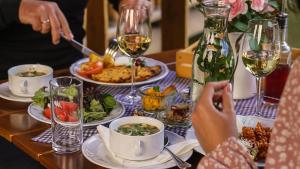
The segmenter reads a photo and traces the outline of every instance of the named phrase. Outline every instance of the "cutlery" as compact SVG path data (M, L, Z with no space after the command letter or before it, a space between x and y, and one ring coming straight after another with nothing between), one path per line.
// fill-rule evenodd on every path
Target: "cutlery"
M88 56L88 57L92 54L96 55L97 56L101 57L103 56L99 54L90 49L74 39L72 39L70 40L65 37L63 33L61 33L61 36L66 40L76 49L86 56Z
M164 139L164 149L170 154L172 158L176 163L176 164L180 169L184 169L192 167L191 166L191 164L182 160L169 149L168 148L167 146L169 145L169 140L167 136L165 136Z

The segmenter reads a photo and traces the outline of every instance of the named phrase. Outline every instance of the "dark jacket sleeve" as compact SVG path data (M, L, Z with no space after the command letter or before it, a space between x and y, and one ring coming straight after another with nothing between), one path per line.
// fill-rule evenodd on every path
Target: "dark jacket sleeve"
M0 0L0 30L5 28L10 24L14 22L18 21L19 9L20 4L21 0Z
M113 8L117 11L119 11L119 6L120 0L109 0L109 1L113 6Z

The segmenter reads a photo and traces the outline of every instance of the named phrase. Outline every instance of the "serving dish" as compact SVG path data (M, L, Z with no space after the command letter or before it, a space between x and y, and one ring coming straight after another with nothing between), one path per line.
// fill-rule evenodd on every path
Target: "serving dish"
M84 63L89 61L89 58L83 58L74 63L70 66L70 70L71 74L79 78L84 81L88 82L105 86L115 86L113 87L122 86L131 86L131 84L130 82L122 83L108 83L104 82L96 81L90 78L83 76L78 73L79 68L80 70L80 65ZM133 85L142 85L152 83L162 79L168 75L169 71L167 65L160 61L149 58L144 57L140 57L141 60L144 60L147 66L160 66L161 70L161 72L157 75L149 79L142 81L133 83L135 84ZM119 57L121 58L116 58L116 63L118 63L118 59L120 59L124 60L124 57ZM128 64L129 61L126 62L122 62L123 65L126 64L124 65Z
M261 123L263 126L272 128L274 124L274 119L270 119L261 117L253 116L245 116L237 115L236 117L238 133L242 133L242 129L244 126L247 127L251 127L255 128L257 124L257 123ZM185 137L187 140L196 138L194 129L193 127L189 129L188 129ZM203 155L205 155L206 154L201 145L199 146L194 148L195 151ZM265 163L261 161L256 162L256 163L258 167L264 167Z
M110 134L110 149L116 154L122 158L130 160L144 160L152 158L160 154L163 149L164 145L164 124L158 120L153 118L148 117L134 116L130 116L128 117L123 117L113 121L109 126ZM123 134L117 131L120 126L127 124L140 124L140 123L152 125L158 128L160 130L153 134L145 135L143 136L139 135L135 136ZM120 144L120 140L123 142Z
M104 124L112 121L124 115L125 111L125 109L124 105L118 102L117 103L116 107L112 110L108 116L101 120L89 122L87 123L83 123L83 127L89 127L96 126L100 124ZM36 104L31 103L28 107L27 111L30 116L35 119L41 122L48 123L46 124L51 124L51 120L45 117L43 114L44 109L39 106L35 105Z
M137 164L136 167L130 167L122 165L118 163L107 154L109 154L103 142L100 138L99 134L95 134L97 135L92 136L85 141L82 146L82 152L85 158L91 162L95 164L106 168L121 169L162 169L174 167L176 166L176 163L172 160L167 161L167 162L156 165L149 165L146 167L143 165L137 165L140 163L145 163L149 160L139 161L124 160L124 163L130 163L134 162ZM178 135L175 133L169 131L165 131L164 135L166 135L169 139L170 145L171 145L184 141L183 137ZM190 151L180 156L181 160L186 160L190 158L193 152L194 151Z
M17 96L26 97L30 97L34 96L35 91L36 91L42 87L47 86L49 86L49 82L53 77L53 69L50 67L45 65L37 64L24 64L26 65L21 65L15 66L13 67L8 70L8 78L9 88L12 93ZM33 72L30 74L39 73L43 73L42 75L24 76L22 75L27 72Z

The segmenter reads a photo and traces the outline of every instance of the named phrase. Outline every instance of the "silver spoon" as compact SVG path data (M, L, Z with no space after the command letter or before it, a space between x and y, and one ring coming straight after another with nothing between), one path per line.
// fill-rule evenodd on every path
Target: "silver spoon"
M172 158L176 163L176 164L180 169L184 169L192 167L191 166L191 164L182 160L170 150L166 147L169 145L169 140L167 136L165 136L164 139L164 149L170 154Z

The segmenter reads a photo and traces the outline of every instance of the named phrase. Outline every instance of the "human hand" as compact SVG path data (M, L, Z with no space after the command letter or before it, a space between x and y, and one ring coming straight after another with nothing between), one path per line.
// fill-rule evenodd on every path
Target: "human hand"
M192 114L192 120L193 126L195 130L195 133L201 145L204 149L206 153L208 153L215 149L217 145L218 145L224 141L228 138L232 136L237 137L238 133L237 132L236 120L231 91L232 91L231 86L226 80L221 82L211 82L205 85L205 86L197 104L196 104L194 112ZM219 94L222 98L222 112L221 112L215 108L213 103L215 98L219 98L215 96Z
M70 40L73 39L73 35L69 27L69 25L64 15L55 2L51 2L36 0L22 0L19 9L19 18L20 22L24 24L28 24L32 26L33 30L45 34L51 31L52 39L52 43L57 45L60 41L61 33L62 32L66 38Z

